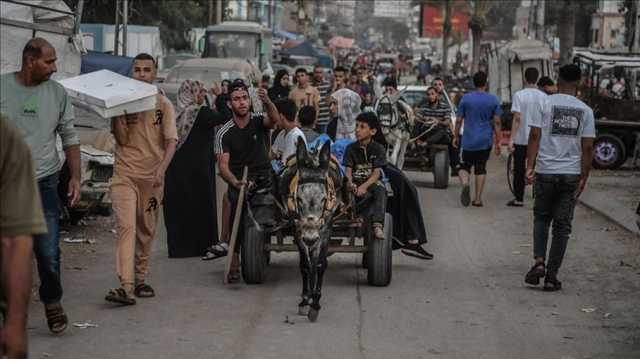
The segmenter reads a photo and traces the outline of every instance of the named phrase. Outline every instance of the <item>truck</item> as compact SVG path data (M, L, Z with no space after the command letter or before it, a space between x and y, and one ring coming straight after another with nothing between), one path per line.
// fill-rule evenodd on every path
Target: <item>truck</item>
M593 152L593 167L601 169L616 169L623 165L627 159L633 157L635 164L640 160L640 53L620 53L580 48L573 48L573 61L581 67L586 78L584 85L580 90L580 98L588 104L594 111L596 134Z
M248 62L264 71L270 68L270 62L272 58L272 31L258 23L246 21L227 21L220 24L207 27L205 34L205 39L204 50L202 54L202 58L223 58L228 59L232 58Z

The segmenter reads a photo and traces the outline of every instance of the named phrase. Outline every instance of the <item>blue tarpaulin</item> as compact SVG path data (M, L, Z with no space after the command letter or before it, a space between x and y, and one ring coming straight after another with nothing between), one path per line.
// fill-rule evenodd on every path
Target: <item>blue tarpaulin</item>
M109 54L91 51L82 56L81 67L81 74L83 74L105 69L118 73L125 76L129 76L131 73L133 58L122 56L117 56Z

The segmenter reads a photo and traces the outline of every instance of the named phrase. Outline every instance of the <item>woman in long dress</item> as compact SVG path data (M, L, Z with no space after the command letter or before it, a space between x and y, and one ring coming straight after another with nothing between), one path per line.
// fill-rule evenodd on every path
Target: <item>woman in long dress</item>
M177 108L178 148L165 175L164 213L167 236L169 257L173 258L202 256L208 247L218 242L216 203L214 141L214 127L225 122L225 117L214 111L207 105L206 90L200 81L185 80L182 84L177 95Z

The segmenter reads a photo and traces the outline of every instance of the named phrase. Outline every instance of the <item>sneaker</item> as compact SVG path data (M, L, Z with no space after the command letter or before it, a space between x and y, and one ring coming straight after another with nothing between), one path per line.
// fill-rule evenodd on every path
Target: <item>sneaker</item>
M469 206L471 201L470 196L470 189L469 185L467 185L462 187L461 198L460 196L461 203L464 207L468 207Z
M374 223L373 228L374 239L384 240L384 234L383 225L380 223Z
M561 289L562 285L562 284L557 278L555 274L550 274L545 277L544 288L543 286L544 291L557 291Z
M525 281L527 284L536 285L540 284L540 279L544 277L545 277L545 264L543 263L536 263L529 271L526 275L525 277Z

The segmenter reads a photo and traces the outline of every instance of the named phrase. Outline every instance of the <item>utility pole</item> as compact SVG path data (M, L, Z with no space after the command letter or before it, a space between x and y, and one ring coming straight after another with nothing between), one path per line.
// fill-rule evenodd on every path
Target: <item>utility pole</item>
M221 24L223 20L223 1L225 0L217 0L216 3L216 24Z
M114 47L113 54L118 57L119 51L119 13L121 0L117 0L116 2L116 6L114 32Z
M128 0L117 0L116 5L116 9L114 31L114 47L113 54L117 56L120 54L120 17L122 17L122 32L123 36L122 47L122 55L127 57L127 36L128 14Z
M640 52L640 0L634 0L632 4L632 9L634 17L634 35L633 40L631 43L631 50L634 52Z
M208 5L208 20L207 24L209 25L213 25L214 15L213 13L214 9L214 0L209 0Z

